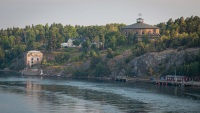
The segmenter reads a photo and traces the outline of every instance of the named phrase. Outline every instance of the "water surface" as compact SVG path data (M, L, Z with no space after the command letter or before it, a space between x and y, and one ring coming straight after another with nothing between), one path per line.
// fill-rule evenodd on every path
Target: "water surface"
M139 113L150 113L148 112L157 113L163 112L166 113L170 112L186 113L191 112L198 113L200 110L200 98L193 96L187 94L191 94L200 95L200 89L197 87L185 87L163 86L158 86L153 84L136 82L132 83L125 83L110 81L89 80L71 79L61 78L31 77L13 76L5 74L0 74L0 110L6 113Z

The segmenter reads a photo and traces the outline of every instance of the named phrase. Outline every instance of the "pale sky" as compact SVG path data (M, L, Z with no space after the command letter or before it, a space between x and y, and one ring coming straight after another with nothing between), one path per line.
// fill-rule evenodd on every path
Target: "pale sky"
M129 25L135 23L139 13L141 13L145 23L153 25L157 24L161 22L165 22L172 18L173 20L181 17L181 16L185 17L196 16L200 16L200 0L0 0L0 28L14 27L18 27L23 28L27 25L35 25L40 24L44 25L47 23L51 24L55 22L56 23L60 23L64 25L82 25L86 26L93 25L104 25L110 23L123 23Z

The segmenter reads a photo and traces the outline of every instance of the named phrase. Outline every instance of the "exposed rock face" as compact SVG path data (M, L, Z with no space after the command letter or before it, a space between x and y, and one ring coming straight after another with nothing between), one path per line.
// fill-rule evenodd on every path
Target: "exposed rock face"
M131 50L127 50L122 53L122 54L115 57L111 59L107 62L109 69L110 67L111 73L111 77L120 76L126 75L125 74L125 70L124 69L126 66L124 60L129 57L132 53Z
M125 68L130 67L133 74L136 75L141 76L149 73L149 69L151 68L155 71L156 71L161 68L160 67L162 64L163 68L162 71L166 71L168 69L173 65L176 64L176 66L179 66L184 62L185 56L186 53L190 59L191 57L199 53L200 48L190 48L185 50L179 51L172 49L167 50L160 52L150 52L138 57L134 58L120 70L118 70L120 69L115 67L119 67L120 67L120 65L116 66L110 66L115 68L116 69L112 69L112 76L120 76L125 75ZM119 62L120 60L121 59L116 60ZM123 58L122 56L121 60ZM121 66L123 64L122 62ZM162 74L162 73L163 72L159 73Z
M189 59L193 59L195 55L199 54L200 48L190 48L185 50L179 51L173 49L169 49L161 52L150 52L140 56L132 58L129 56L133 55L131 50L127 50L122 53L122 54L115 57L111 59L106 59L108 67L111 71L111 77L120 76L126 76L127 70L131 71L133 77L134 76L138 76L149 75L150 68L154 70L153 71L158 73L161 74L165 71L169 69L172 65L176 64L178 66L182 65L184 61L186 53ZM48 67L44 69L43 69L45 74L53 75L64 74L66 75L73 72L70 70L83 69L81 70L86 70L90 69L90 60L85 61L87 62L81 62L71 63L62 67ZM19 58L16 58L10 68L13 70L22 70L24 67L24 60L23 56ZM63 70L66 68L69 72L68 71L67 74L63 73ZM131 58L127 63L126 60L127 58Z

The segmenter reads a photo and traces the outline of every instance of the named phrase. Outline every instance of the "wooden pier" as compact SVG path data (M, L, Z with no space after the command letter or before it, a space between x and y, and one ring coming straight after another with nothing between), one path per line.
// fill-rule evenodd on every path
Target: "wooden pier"
M186 86L200 86L200 82L188 81L187 82L181 81L170 81L160 80L156 80L151 82L158 84L159 85L168 85L181 86L181 85Z
M117 76L113 79L116 81L125 82L127 81L127 77L125 76Z

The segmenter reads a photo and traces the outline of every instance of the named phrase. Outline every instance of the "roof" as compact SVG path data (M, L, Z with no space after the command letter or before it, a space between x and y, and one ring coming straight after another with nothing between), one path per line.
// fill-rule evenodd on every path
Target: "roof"
M159 27L157 27L143 23L141 22L142 23L137 23L123 27L121 28L124 29L159 29Z
M164 77L177 77L177 78L181 77L185 77L187 76L183 76L177 75L178 76L172 75L168 75Z
M29 53L39 52L41 51L32 50L30 51L27 52Z

